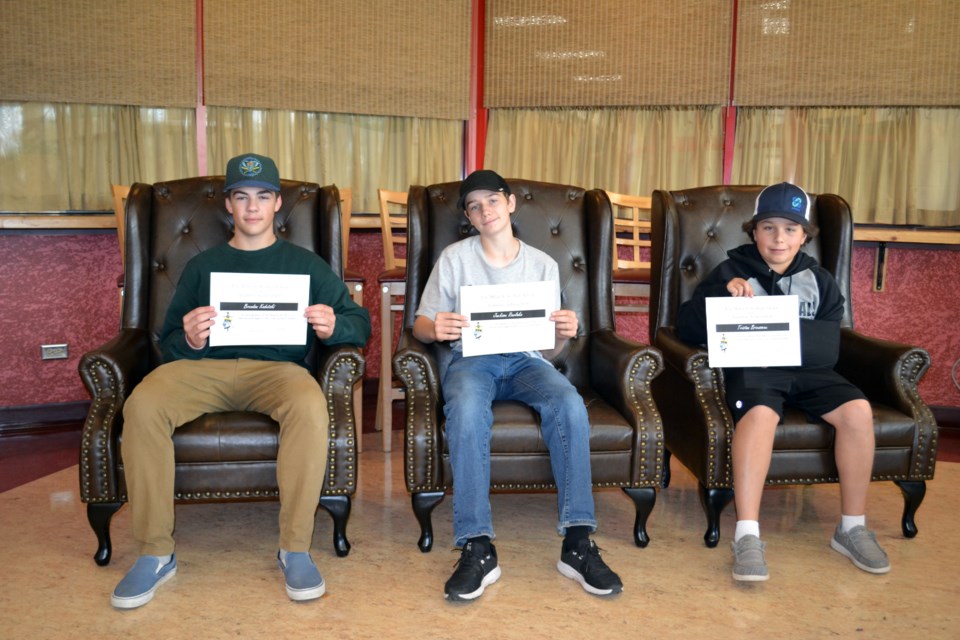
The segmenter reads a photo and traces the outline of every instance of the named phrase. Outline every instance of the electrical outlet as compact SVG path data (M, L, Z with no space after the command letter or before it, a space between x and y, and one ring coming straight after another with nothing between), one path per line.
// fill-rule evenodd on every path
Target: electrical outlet
M51 344L49 345L41 345L40 349L41 351L41 360L66 359L68 358L68 344Z

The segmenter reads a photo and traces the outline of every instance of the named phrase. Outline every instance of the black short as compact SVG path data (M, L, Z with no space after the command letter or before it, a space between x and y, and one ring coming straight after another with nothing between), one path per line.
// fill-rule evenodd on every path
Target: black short
M804 410L812 419L818 419L849 401L866 398L862 391L832 369L821 368L813 369L791 368L727 368L724 373L727 402L736 422L740 420L747 411L758 405L770 407L782 418L785 404Z

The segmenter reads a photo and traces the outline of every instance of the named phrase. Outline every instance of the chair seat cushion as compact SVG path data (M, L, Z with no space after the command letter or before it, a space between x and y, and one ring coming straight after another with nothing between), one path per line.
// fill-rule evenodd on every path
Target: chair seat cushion
M834 427L822 422L810 423L805 414L795 409L787 409L783 424L777 429L774 442L774 451L832 450L835 434ZM910 449L913 445L915 426L914 422L909 416L885 406L873 404L877 448L904 447Z
M406 279L406 269L402 267L388 270L381 272L378 276L378 282L382 283L395 282L404 282Z
M612 280L614 284L649 284L651 276L651 268L638 268L634 269L619 269L612 272Z
M216 463L239 462L276 461L279 443L279 425L266 415L253 412L236 411L206 414L176 429L173 439L176 463Z
M522 403L514 401L499 401L494 403L494 426L491 441L491 454L525 454L530 453L547 455L549 452L542 436L539 417L533 409ZM610 452L633 451L634 430L621 414L590 389L579 389L584 401L591 426L590 447L591 452ZM444 454L450 453L444 438Z

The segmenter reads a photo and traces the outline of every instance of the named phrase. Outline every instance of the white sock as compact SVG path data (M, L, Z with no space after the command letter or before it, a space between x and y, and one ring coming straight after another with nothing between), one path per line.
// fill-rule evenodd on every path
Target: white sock
M857 526L865 526L865 515L853 516L841 514L841 531L846 532Z
M157 558L160 564L159 566L162 567L166 565L171 562L172 558L172 553L171 555L157 556L152 556Z
M286 561L288 553L289 552L283 549L280 549L279 552L280 561L282 562L285 567L286 565Z
M736 527L734 537L734 542L739 541L744 535L753 535L759 538L760 534L759 526L759 522L755 520L738 520L736 523Z

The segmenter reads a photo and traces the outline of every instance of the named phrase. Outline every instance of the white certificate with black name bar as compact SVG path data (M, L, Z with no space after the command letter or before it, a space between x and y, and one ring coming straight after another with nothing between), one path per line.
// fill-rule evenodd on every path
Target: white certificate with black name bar
M295 274L261 274L213 272L210 281L210 305L216 309L217 315L209 337L210 346L259 345L306 345L308 323L304 315L309 299L310 276Z
M797 366L801 364L799 321L799 300L797 295L779 296L729 297L706 298L707 340L710 367L744 367Z
M555 325L549 319L550 314L558 308L555 283L550 281L509 284L463 286L460 290L461 314L467 317L471 326L463 328L461 339L464 357L494 354L547 350L555 348Z

